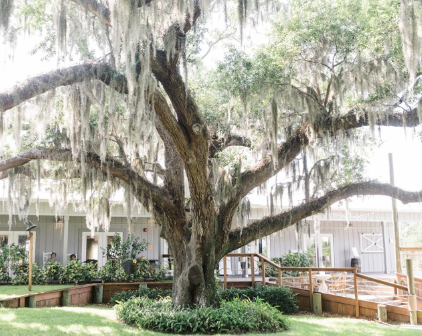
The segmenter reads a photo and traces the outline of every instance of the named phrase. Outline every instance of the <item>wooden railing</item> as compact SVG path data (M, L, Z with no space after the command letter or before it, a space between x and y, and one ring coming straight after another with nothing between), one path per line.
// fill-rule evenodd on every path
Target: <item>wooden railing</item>
M373 282L390 287L395 291L400 290L407 291L408 287L399 284L357 273L357 268L315 267L283 267L275 263L263 255L256 253L231 253L226 255L223 259L224 284L224 288L228 289L228 271L227 258L234 257L247 258L247 263L243 262L246 267L239 270L244 271L251 270L251 277L252 287L254 287L256 282L255 265L255 258L261 261L261 267L262 285L267 286L266 275L266 265L270 265L278 270L278 285L283 286L283 272L288 271L308 272L309 282L309 297L310 307L313 307L313 296L314 288L312 276L312 272L318 271L321 272L344 272L351 273L353 277L354 303L355 307L355 314L358 318L360 308L359 308L358 285L358 278ZM172 259L170 254L163 254L163 258ZM248 260L250 266L248 268Z
M337 272L345 272L352 273L353 277L356 314L357 318L359 315L359 307L358 288L357 279L359 278L367 280L397 289L404 290L408 290L405 286L357 273L357 268L340 268L332 267L328 268L314 267L283 267L273 262L261 254L255 253L230 253L223 258L224 272L224 288L227 288L228 279L227 278L227 257L244 257L249 259L250 263L252 286L255 286L255 270L254 259L257 258L261 261L261 267L262 283L264 287L266 284L266 277L265 264L270 265L278 270L278 285L283 285L282 274L283 271L295 271L308 272L309 280L309 294L310 306L313 307L313 293L314 289L312 275L312 271Z

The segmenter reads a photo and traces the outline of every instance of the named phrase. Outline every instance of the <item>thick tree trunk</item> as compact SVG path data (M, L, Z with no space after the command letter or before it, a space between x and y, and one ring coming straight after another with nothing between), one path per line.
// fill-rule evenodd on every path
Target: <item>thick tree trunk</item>
M189 306L193 305L204 306L214 305L218 304L217 288L215 276L215 270L216 262L215 257L214 244L209 244L205 245L199 244L195 244L195 246L191 246L192 244L180 241L169 241L171 247L174 260L173 300L177 306Z

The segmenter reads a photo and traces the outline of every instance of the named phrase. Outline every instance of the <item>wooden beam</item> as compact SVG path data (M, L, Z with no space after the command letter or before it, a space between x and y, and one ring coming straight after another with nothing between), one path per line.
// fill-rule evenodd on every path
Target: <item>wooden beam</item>
M280 287L281 286L283 285L282 280L282 273L281 269L278 269L278 281L279 279L278 283Z
M310 301L310 307L312 310L313 304L313 283L312 274L312 270L311 268L308 270L309 274L309 289L310 297L309 295Z
M394 226L395 246L396 266L396 272L401 273L402 271L400 253L400 242L399 227L396 200L395 198L391 198L393 200L392 201L393 222ZM390 183L393 187L395 185L394 180L394 175L393 158L392 153L389 153L389 163L390 179Z
M355 313L356 317L359 317L360 313L359 303L358 292L357 275L357 268L355 268L353 273L354 279L354 287L355 299L356 311Z
M395 288L407 291L408 288L405 286L394 283L387 281L375 278L358 273L355 275L360 278L372 281L378 283Z
M408 299L410 318L410 322L413 326L417 324L417 302L415 292L415 288L413 270L413 260L411 259L406 259L406 263L408 291L409 295L408 294Z
M33 232L30 232L30 238L29 255L29 273L28 286L28 290L31 291L32 289L32 272L33 254Z
M251 272L252 287L255 288L255 279L254 262L254 256L255 258L254 254L250 254L250 258Z
M266 285L265 274L265 262L264 258L261 258L261 262L262 274L262 283L264 287Z
M384 222L381 222L382 230L383 241L384 253L383 252L384 258L384 273L387 274L388 274L388 268L387 251L387 244L386 231L387 233L386 226L386 222L382 221Z
M417 251L422 252L422 247L402 247L401 246L400 251ZM399 271L398 273L400 273Z

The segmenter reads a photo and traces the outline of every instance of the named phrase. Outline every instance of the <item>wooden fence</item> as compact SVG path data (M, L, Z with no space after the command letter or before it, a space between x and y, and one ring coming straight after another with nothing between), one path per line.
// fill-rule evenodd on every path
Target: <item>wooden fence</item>
M400 284L394 283L357 273L357 268L338 268L296 267L281 267L265 257L256 253L233 253L228 255L223 259L224 271L224 288L234 287L234 285L228 281L227 273L227 257L241 257L248 258L251 271L251 283L253 287L255 282L254 259L257 258L261 261L261 273L263 285L278 286L283 284L282 272L287 271L296 271L307 272L309 277L308 282L309 289L305 289L289 286L293 292L297 294L296 299L300 309L307 311L311 311L313 306L313 295L314 291L312 277L312 271L347 272L353 274L353 282L354 298L340 296L321 292L322 306L322 311L338 314L374 317L378 315L378 303L359 299L358 292L358 278L368 280L386 286L393 288L396 293L398 290L407 291L407 287ZM406 307L401 307L387 304L387 317L398 321L409 322L409 309ZM278 278L277 284L271 283L267 283L266 277L265 264L270 265L278 270ZM418 311L418 323L422 323L422 311ZM248 263L243 264L248 266Z

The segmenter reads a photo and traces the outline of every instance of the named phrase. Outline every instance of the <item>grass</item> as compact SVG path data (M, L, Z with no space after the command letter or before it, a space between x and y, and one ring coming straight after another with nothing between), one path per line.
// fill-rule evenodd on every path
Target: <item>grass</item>
M74 287L71 285L33 285L32 288L32 292L28 291L28 287L27 285L23 286L1 285L3 286L0 286L0 300L17 296L29 294L34 293L49 291L57 289L61 289L70 287Z
M122 335L169 336L165 334L132 328L117 321L113 309L100 307L58 307L56 308L46 308L32 309L28 308L12 309L0 309L0 331L1 336L38 335ZM351 318L333 318L306 316L291 316L292 328L287 332L268 335L289 336L309 335L316 336L344 335L399 336L405 336L421 335L422 331L401 329L394 326L388 326L369 321Z

